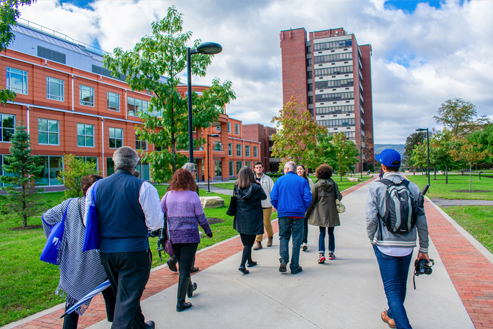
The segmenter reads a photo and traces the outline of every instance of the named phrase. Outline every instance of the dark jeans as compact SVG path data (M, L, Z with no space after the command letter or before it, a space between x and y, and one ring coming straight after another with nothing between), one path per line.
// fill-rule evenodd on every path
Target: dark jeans
M111 287L110 287L102 291L106 307L107 319L109 322L113 322L114 310L116 299L115 295ZM77 329L79 316L75 311L64 317L64 320L62 329ZM66 311L71 306L66 306L65 309Z
M140 299L146 284L149 278L152 260L152 255L149 249L145 251L113 253L100 253L101 261L111 285L112 289L116 296L116 301L112 328L118 329L129 328L133 329L138 328L147 329L148 327L145 321L140 305Z
M307 243L308 229L308 218L304 218L303 234L302 243Z
M247 259L250 263L252 261L251 254L253 245L255 241L256 237L256 235L252 235L244 234L240 233L240 237L243 245L244 246L242 255L242 259L240 265L244 267L246 263Z
M193 265L195 256L197 249L198 243L185 243L181 244L173 244L173 249L179 265L179 269L178 269L180 276L190 277L191 273L191 269Z
M319 235L319 252L321 253L325 253L325 244L326 230L328 233L328 249L329 253L334 253L335 251L335 242L334 231L334 227L319 227L320 234Z
M412 252L410 255L402 257L397 257L386 255L379 250L377 246L373 246L378 263L388 303L389 309L387 315L395 321L397 328L402 329L410 329L412 328L409 322L404 306L404 302L406 294L406 289L408 274L412 256Z
M290 237L293 236L292 247L292 256L290 266L291 271L297 270L299 266L300 249L303 231L303 226L304 218L295 219L288 217L280 217L279 220L280 251L281 260L284 260L287 264L289 261L289 249L288 251Z

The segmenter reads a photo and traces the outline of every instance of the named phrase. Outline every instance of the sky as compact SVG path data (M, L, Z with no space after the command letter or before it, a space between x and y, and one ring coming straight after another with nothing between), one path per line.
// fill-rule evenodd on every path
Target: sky
M174 5L184 16L184 31L193 31L192 40L212 41L223 45L223 52L215 56L206 77L192 77L193 84L207 85L215 78L232 81L237 99L227 105L227 114L245 123L257 123L272 126L271 120L282 107L281 54L279 36L281 30L304 27L308 32L342 27L348 32L355 34L358 44L372 44L372 73L374 136L375 144L403 144L406 138L417 128L441 129L433 117L443 102L453 98L462 98L475 104L479 115L487 115L493 120L493 23L493 0L447 0L439 1L375 0L202 0L163 1L145 0L113 1L109 0L71 1L38 0L34 5L21 8L21 17L65 34L77 40L96 45L110 52L116 47L130 49L145 35L151 33L151 22L164 18L168 7ZM186 82L186 74L181 81Z

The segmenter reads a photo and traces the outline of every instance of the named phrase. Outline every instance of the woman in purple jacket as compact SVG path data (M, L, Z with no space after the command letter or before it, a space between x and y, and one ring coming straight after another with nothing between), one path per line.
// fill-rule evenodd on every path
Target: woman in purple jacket
M188 292L188 297L192 297L194 291L197 287L196 283L192 283L190 278L192 263L194 259L198 244L200 241L198 225L202 227L209 238L212 238L212 232L205 215L198 194L196 193L197 187L195 182L190 172L184 169L178 169L174 174L167 192L161 201L161 207L167 218L167 223L169 230L169 237L173 244L173 248L179 264L179 278L176 311L180 312L192 306L190 302L185 302L185 298Z

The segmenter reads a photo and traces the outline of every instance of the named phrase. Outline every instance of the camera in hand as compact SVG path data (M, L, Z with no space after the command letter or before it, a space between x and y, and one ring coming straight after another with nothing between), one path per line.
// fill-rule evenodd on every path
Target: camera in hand
M425 274L428 275L432 274L432 266L434 265L434 261L430 259L429 263L426 259L417 260L415 262L415 270L414 274L417 276Z

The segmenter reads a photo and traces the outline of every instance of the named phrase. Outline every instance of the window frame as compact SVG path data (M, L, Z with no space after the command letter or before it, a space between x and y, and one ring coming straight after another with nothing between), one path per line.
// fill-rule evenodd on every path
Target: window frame
M242 156L242 145L240 144L236 144L236 155L238 156Z
M240 135L240 125L236 123L235 124L235 133L236 135Z
M10 140L8 141L4 141L3 138L4 133L4 129L12 130L13 131L11 135L11 137L12 138L15 133L16 127L16 116L15 114L1 113L0 114L0 143L12 143L10 138ZM13 128L4 128L3 125L3 120L4 122L3 116L13 116Z
M38 118L38 145L47 145L60 146L60 127L59 120L48 119L44 118ZM50 121L52 122L56 122L57 124L57 133L56 131L57 139L57 144L54 144L50 143L50 134L54 134L54 132L50 132L49 127ZM44 120L48 121L46 122L47 130L45 131L40 130L40 120ZM47 135L47 143L41 143L40 140L40 133L46 133Z
M62 79L54 78L55 77L46 76L46 98L52 100L64 102L65 101L64 96L64 82L66 82ZM59 88L61 88L61 90L59 90L61 96L61 100L60 98L54 98L50 92L50 86L52 82L51 83L50 79L57 80L60 84L59 83ZM53 83L56 83L54 80Z
M95 125L82 123L77 123L77 147L94 148L95 148ZM94 133L91 135L93 136L84 134L84 135L79 135L79 125L83 125L84 127L84 133L86 130L86 126L92 126L92 132ZM92 137L93 141L93 145L91 146L87 146L87 137ZM84 138L85 145L79 145L79 141L78 137L81 136L85 137Z
M95 88L81 84L79 84L79 105L93 107L95 107ZM83 88L88 88L93 93L91 94L92 100L92 104L90 104L86 101L84 101L82 97L83 93Z
M109 149L117 149L120 147L124 146L124 132L123 128L121 128L107 127L109 128L108 133L108 145ZM115 137L112 138L111 135L111 129L115 130L114 131L113 135L116 136L116 130L120 130L121 132L121 144L119 147L117 144L117 140L119 140L119 138ZM116 147L111 147L111 139L114 139L114 142Z
M148 145L147 141L143 140L139 140L139 136L136 132L135 136L136 140L136 144L135 146L136 150L140 150L147 151L148 149ZM142 145L145 145L145 148L142 147Z
M250 157L250 145L245 145L245 157Z
M119 93L115 93L113 92L107 91L107 110L109 110L115 112L120 112L121 104L120 99L120 95ZM117 109L114 109L110 107L110 94L118 96L117 97Z
M253 146L253 157L257 158L258 156L258 148L257 146Z
M7 66L6 69L6 89L10 90L16 93L17 94L28 95L28 71L26 71L12 67ZM11 84L12 74L22 75L22 87L20 91L16 88L15 89L15 90L11 88ZM20 72L12 72L12 70L18 71Z

